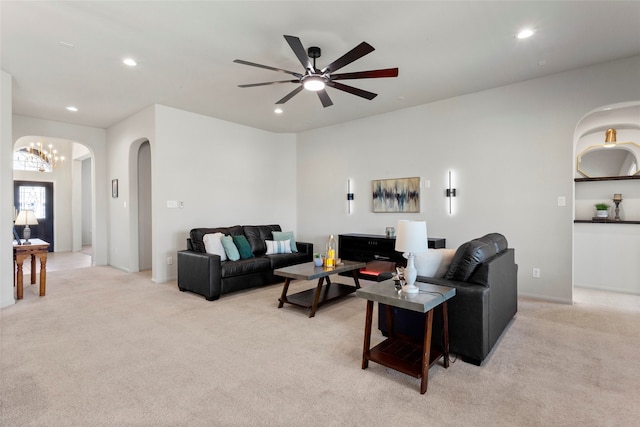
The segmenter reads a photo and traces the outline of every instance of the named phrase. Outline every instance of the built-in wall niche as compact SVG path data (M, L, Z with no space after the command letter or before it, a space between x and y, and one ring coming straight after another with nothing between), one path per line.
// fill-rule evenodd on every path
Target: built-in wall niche
M574 135L574 206L575 210L573 234L573 286L609 291L640 294L640 265L637 261L637 255L640 251L640 174L630 175L633 171L632 164L640 158L636 144L640 144L640 101L602 107L587 114L578 122ZM624 147L621 151L585 159L582 157L583 166L591 168L580 171L578 161L580 153L604 153L610 148L604 147L608 129L616 129L616 146ZM609 203L609 216L606 220L596 219L595 203ZM620 221L614 221L615 213L614 194L621 194Z
M583 118L576 129L574 181L575 179L575 221L596 223L611 222L623 224L640 224L640 103L626 103L600 109L591 113ZM606 203L610 205L608 219L595 219L595 203ZM619 220L615 220L615 211L614 194L622 194L622 200L619 204Z
M624 224L640 224L640 177L637 179L599 180L577 181L575 187L575 222L592 222L596 225L607 222L615 223L617 222L613 220L615 216L614 194L622 194L622 200L619 204L619 216L621 220L616 223ZM609 220L593 219L596 215L595 203L606 203L610 205L609 210Z

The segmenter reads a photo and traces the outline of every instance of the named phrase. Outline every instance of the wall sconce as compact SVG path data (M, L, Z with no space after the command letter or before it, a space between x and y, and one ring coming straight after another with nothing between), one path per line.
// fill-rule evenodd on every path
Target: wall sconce
M449 171L448 176L448 187L445 194L448 199L449 203L449 214L452 214L452 198L457 196L456 195L456 189L452 187L452 173L453 172Z
M347 197L348 213L351 214L351 208L352 202L354 199L354 194L352 193L351 186L351 180L347 180Z

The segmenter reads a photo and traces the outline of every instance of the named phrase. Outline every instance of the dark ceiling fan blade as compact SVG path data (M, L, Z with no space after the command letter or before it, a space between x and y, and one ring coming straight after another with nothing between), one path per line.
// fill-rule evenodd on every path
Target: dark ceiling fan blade
M386 69L374 70L348 73L344 73L331 75L331 80L357 79L373 78L396 77L398 76L398 68L390 68Z
M322 68L322 73L326 72L330 73L334 72L343 67L375 50L372 46L365 42L363 42L333 62L323 69Z
M344 91L352 94L358 96L371 100L377 96L377 94L370 92L357 88L339 83L330 81L326 83L332 87L336 89Z
M284 97L275 103L278 104L283 104L285 103L298 93L303 90L303 86L301 85L295 89L288 94Z
M313 70L313 66L309 59L308 55L299 38L294 36L284 35L284 37L288 43L302 65L306 70Z
M282 69L264 65L246 61L238 59L237 59L232 62L236 63L252 66L270 70L274 71L281 72L293 75L301 79L302 75L302 74Z
M284 81L276 81L260 83L248 84L238 85L238 87L244 88L271 85L283 83L299 83L299 80L286 80Z
M322 103L323 107L328 107L333 105L333 103L330 98L325 89L321 89L323 90L316 91Z

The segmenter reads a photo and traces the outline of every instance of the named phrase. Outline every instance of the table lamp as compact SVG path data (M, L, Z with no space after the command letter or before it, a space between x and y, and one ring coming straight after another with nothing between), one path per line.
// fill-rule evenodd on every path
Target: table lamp
M32 243L29 240L31 236L31 232L30 225L38 225L38 222L36 218L35 214L33 210L21 210L15 220L15 225L24 225L25 227L23 233L23 237L25 241L21 244L28 245Z
M404 253L405 258L407 258L407 266L404 271L406 285L401 289L405 293L413 294L419 292L419 288L414 285L417 276L417 272L414 265L414 259L416 253L426 252L428 250L427 227L425 221L418 221L400 220L397 227L396 236L395 250Z

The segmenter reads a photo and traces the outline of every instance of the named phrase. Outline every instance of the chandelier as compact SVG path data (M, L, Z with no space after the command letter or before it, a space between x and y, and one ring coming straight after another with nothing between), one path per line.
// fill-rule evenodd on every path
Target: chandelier
M39 142L30 144L30 146L19 149L14 154L14 169L44 172L52 172L53 170L64 166L64 156L59 156L57 151L51 143L46 148L40 140Z

